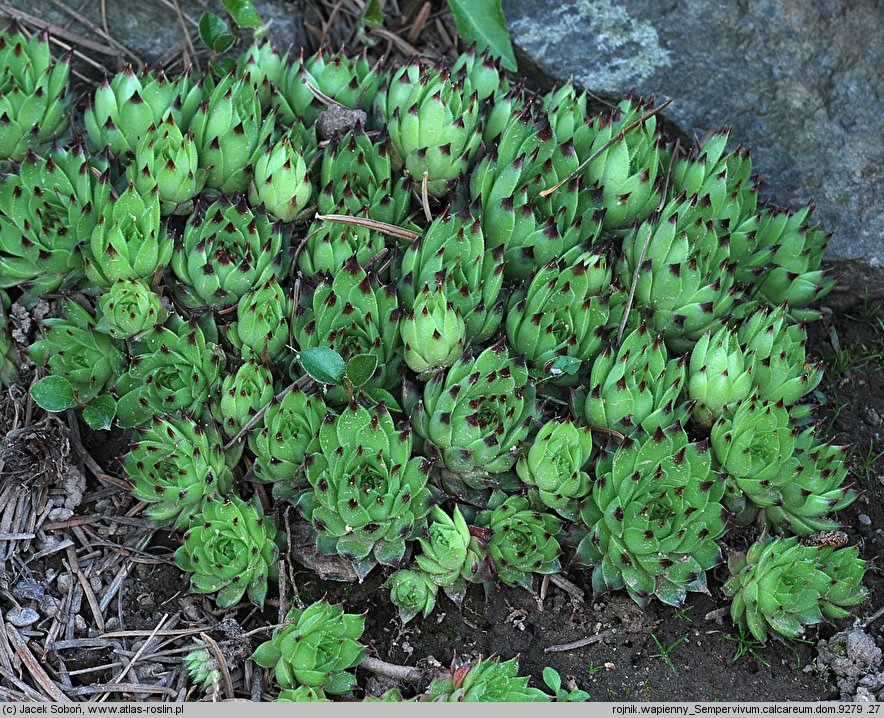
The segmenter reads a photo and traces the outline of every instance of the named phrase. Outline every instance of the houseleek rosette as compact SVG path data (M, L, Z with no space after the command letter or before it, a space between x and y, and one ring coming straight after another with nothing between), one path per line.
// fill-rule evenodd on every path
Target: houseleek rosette
M269 138L256 152L252 159L253 175L249 188L249 201L254 206L262 205L267 212L273 219L283 222L293 222L307 206L313 191L306 162L301 148L296 145L292 135L286 133L276 143L271 143Z
M387 122L387 131L412 181L419 185L426 171L428 193L436 198L444 196L467 169L481 143L481 115L477 92L467 95L458 79L447 70L413 62L404 66L393 75L377 97L378 110Z
M200 309L205 307L222 308L237 304L243 295L274 277L278 279L288 272L291 262L288 240L276 225L263 214L254 214L244 201L236 203L222 199L206 208L203 213L191 216L181 238L176 240L171 266L179 282L179 298L187 308Z
M204 425L184 415L155 416L150 425L138 431L136 438L124 460L124 469L134 485L132 490L135 497L150 504L146 512L151 519L161 522L174 521L178 528L187 527L192 517L200 513L206 500L225 495L232 489L232 475L222 450L223 441L213 424Z
M615 430L628 435L638 426L651 433L658 427L666 426L682 418L675 407L685 380L685 358L669 358L662 334L654 335L645 322L634 330L625 336L619 346L609 344L596 359L590 372L584 404L582 408L586 420L591 426Z
M236 69L249 82L260 101L262 109L266 110L270 107L271 99L276 87L280 85L288 57L282 55L266 40L262 42L253 42L237 59Z
M526 358L532 374L535 378L549 378L552 364L560 357L568 357L589 363L599 353L609 332L608 323L611 301L609 291L610 271L603 255L583 251L578 246L560 259L552 261L537 272L526 285L511 296L506 321L506 331L509 342L516 352ZM551 383L558 385L577 385L578 375L563 373L550 378Z
M453 664L450 676L433 679L428 689L427 700L435 702L547 702L551 698L543 691L528 686L529 678L518 676L518 659L502 661L498 658L492 657L485 659L480 658L472 663Z
M638 305L647 307L651 314L651 323L655 330L664 332L668 346L674 351L684 353L709 329L718 325L734 303L734 276L729 254L727 238L719 235L711 221L704 221L699 212L700 198L681 195L670 201L659 215L628 231L623 238L623 260L620 265L621 277L625 286L630 286L637 275L635 298Z
M289 319L292 313L291 299L287 297L275 277L271 277L262 285L243 295L237 304L236 321L231 324L228 336L231 342L239 348L244 358L256 357L263 360L265 356L271 361L278 361L284 356L289 338Z
M440 506L434 506L431 513L431 519L426 536L418 537L422 552L415 557L415 564L436 586L441 587L450 598L460 605L466 593L465 579L469 579L477 574L481 557L477 555L468 524L456 504L450 517Z
M350 59L341 52L332 53L324 48L307 58L301 57L286 65L281 74L276 93L270 103L277 108L281 121L288 124L300 120L309 126L313 124L325 107L309 88L308 84L339 105L352 109L363 108L367 113L372 106L380 83L379 66L370 64L365 53Z
M260 425L249 434L249 447L256 457L253 469L255 479L263 483L274 483L273 494L275 498L289 498L299 489L306 488L310 485L304 475L306 457L320 450L318 438L319 428L328 411L321 394L308 394L296 387L279 401L275 399L269 404Z
M360 265L365 265L387 247L384 235L366 227L317 219L308 229L305 243L298 256L298 268L307 275L312 276L328 272L336 276L353 256ZM347 214L345 206L339 206L331 209L330 214Z
M510 358L506 346L499 343L486 349L475 358L461 358L445 373L436 374L425 386L423 396L411 414L411 421L416 433L438 451L443 466L453 477L452 490L458 487L458 479L473 489L482 489L494 480L489 476L510 470L516 461L519 442L527 437L535 411L535 388L529 383L527 369L523 360Z
M687 591L708 592L705 572L720 562L720 549L714 541L724 533L726 512L720 502L726 489L724 483L711 469L711 458L708 443L691 443L683 429L677 424L665 430L659 427L650 435L634 434L597 465L591 497L582 509L582 518L589 530L577 548L577 561L593 568L592 583L596 595L623 588L639 606L646 607L653 596L670 605L683 605Z
M163 215L184 213L193 207L193 202L205 185L207 171L200 165L197 145L191 132L184 132L174 120L170 111L159 124L151 126L136 147L134 163L129 166L129 177L140 195L149 196L156 189Z
M73 288L83 279L83 245L89 241L106 192L94 177L83 147L76 145L67 151L57 147L44 158L28 151L17 173L0 176L0 288L20 287L25 291L24 304L31 305L44 295Z
M206 186L224 193L243 192L248 191L250 174L247 169L255 152L274 128L273 120L263 122L260 102L247 79L231 73L222 78L195 111L189 126L197 146L201 166L207 171Z
M774 309L764 307L745 318L738 330L738 336L744 348L747 360L752 369L753 382L761 399L772 402L783 402L794 418L802 418L809 414L809 407L795 406L796 402L816 388L822 379L823 363L809 364L806 355L807 334L803 324L794 324L789 321L786 304Z
M43 319L43 338L30 346L28 353L30 360L39 365L47 364L51 374L65 378L71 385L78 400L86 405L100 394L114 385L124 369L125 357L111 337L97 330L97 322L101 322L101 317L96 318L76 302L69 300L64 303L64 317Z
M82 117L90 146L96 152L106 147L115 155L134 153L151 127L159 124L169 111L188 95L190 89L189 76L178 82L170 81L164 73L155 74L145 69L137 75L129 64L123 70L109 79L105 78L98 87L92 101Z
M499 247L494 250L487 250L480 222L467 209L454 213L446 210L408 247L402 258L399 290L404 306L413 306L416 295L426 285L433 287L441 284L448 299L459 312L464 321L465 338L468 343L478 344L488 339L499 327L503 313L504 303L501 293L504 276L503 250Z
M457 77L470 92L476 91L479 102L483 102L497 95L509 91L509 85L505 72L489 47L484 48L480 53L474 42L469 48L458 57L452 67L452 75Z
M212 404L212 413L226 435L232 438L254 417L257 412L274 398L273 376L269 370L253 358L242 364L235 373L229 374L224 378L218 390L218 396Z
M39 152L45 151L53 140L66 132L69 124L69 107L68 82L70 66L70 55L66 55L55 63L51 55L48 32L44 31L27 39L14 23L0 33L0 160L21 161L29 149Z
M364 133L354 132L347 134L336 143L332 143L324 153L319 179L321 190L318 197L318 207L321 214L336 213L355 215L366 215L375 220L400 226L408 213L410 194L405 185L406 180L393 171L393 149L388 137L376 141Z
M487 552L498 578L507 586L521 586L531 590L532 573L551 574L560 571L559 555L561 550L556 537L563 523L554 516L531 509L528 499L518 496L509 496L497 506L480 512L477 516L476 523L491 532L487 544Z
M378 361L376 369L368 383L369 387L391 389L401 378L398 373L400 358L399 311L396 293L391 287L381 285L359 265L354 256L334 278L327 277L316 287L309 305L298 307L294 323L294 335L299 348L328 347L337 351L346 361L355 356L367 353L375 355ZM341 403L347 399L340 387L329 388L328 397L332 402Z
M117 410L120 426L133 427L146 423L152 416L179 410L199 416L207 414L207 402L214 391L224 365L224 354L218 346L207 341L201 329L174 317L166 326L158 327L144 338L131 360L128 372L121 377L118 386L119 400Z
M542 506L554 510L566 519L573 521L579 520L579 503L590 491L589 475L584 471L592 453L592 435L589 427L577 427L569 420L562 422L553 419L541 427L528 450L518 460L516 470L523 483L530 487L529 494Z
M329 604L326 600L320 600L303 609L293 608L286 614L284 625L275 629L271 639L261 644L252 655L252 660L263 668L273 669L276 682L283 690L305 686L333 695L346 693L356 687L356 677L349 671L361 663L365 655L365 647L359 641L365 629L365 615L346 614L341 606Z
M797 537L775 538L764 533L745 553L732 555L728 562L731 577L725 584L723 590L726 596L731 597L731 616L734 623L750 632L757 640L765 642L770 632L792 639L802 637L807 626L850 616L846 609L866 599L867 591L862 582L867 562L859 558L857 547L839 548L803 545Z
M403 317L400 324L400 332L403 343L403 357L406 364L422 378L426 378L450 366L461 357L464 349L465 326L460 314L445 294L442 285L437 286L434 291L429 285L425 285L415 299L413 306Z
M148 192L142 192L131 182L118 198L111 197L102 210L89 240L85 269L89 280L101 287L110 287L115 281L129 279L150 280L168 264L172 255L172 240L161 221L161 210L157 187L153 185Z
M594 137L586 151L588 156L601 152L583 171L590 188L601 194L604 210L604 228L610 232L620 233L629 229L636 221L641 222L648 218L661 199L655 186L660 167L656 117L651 117L629 133L619 134L628 126L640 118L651 106L634 99L626 99L608 117L598 116L589 124ZM600 150L613 140L603 152Z
M319 429L320 451L307 458L306 474L312 490L301 495L298 505L303 516L311 522L317 533L317 546L325 553L356 561L358 569L369 569L375 561L395 567L402 559L406 550L406 543L420 533L429 511L430 494L426 484L430 463L419 457L411 457L412 441L410 431L398 430L383 403L370 410L352 402L339 417L329 415Z
M97 330L108 333L113 339L126 340L151 330L166 319L168 313L161 305L159 298L143 280L131 278L117 280L111 285L110 289L99 297L98 306L102 316L101 320L97 325Z
M709 331L695 344L690 358L687 388L689 397L696 402L692 411L694 419L705 427L709 427L717 420L731 411L741 402L749 396L752 390L752 365L747 361L735 331L723 325L715 334Z
M403 569L393 573L384 584L390 591L390 600L398 609L400 618L404 625L421 613L425 619L432 612L435 606L438 588L429 575L419 570L407 570Z
M205 594L216 593L215 600L220 608L230 608L239 603L245 594L252 603L260 608L264 605L269 577L276 574L278 551L275 541L276 528L272 519L265 516L257 497L249 504L234 495L223 499L211 499L206 501L201 512L193 517L190 527L184 535L182 545L175 552L175 563L183 570L191 573L191 587L194 592Z

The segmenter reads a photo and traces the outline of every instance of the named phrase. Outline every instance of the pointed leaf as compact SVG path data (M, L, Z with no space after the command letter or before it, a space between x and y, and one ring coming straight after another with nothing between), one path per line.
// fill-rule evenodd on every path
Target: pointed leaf
M369 381L376 370L378 362L377 357L373 354L359 354L348 361L346 370L347 376L355 387L360 387Z
M476 41L479 51L489 48L492 53L500 57L502 66L512 72L518 69L504 15L501 8L501 0L447 0L459 34L468 42Z
M346 365L342 357L334 349L320 347L318 348L309 348L302 351L299 357L299 361L305 372L315 380L321 383L336 385L340 383L346 369Z

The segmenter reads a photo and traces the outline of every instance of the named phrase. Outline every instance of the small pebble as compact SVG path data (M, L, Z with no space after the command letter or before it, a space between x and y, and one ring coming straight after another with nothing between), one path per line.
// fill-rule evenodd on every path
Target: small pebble
M70 574L66 573L61 573L57 578L56 582L58 589L62 595L67 595L70 590L71 586L71 578Z
M21 599L40 601L43 597L45 592L43 586L39 583L31 579L24 579L16 584L12 590L13 595Z
M89 583L92 589L96 594L100 592L103 586L103 585L99 576L89 576Z
M106 622L105 627L107 631L117 631L120 627L120 620L117 616L113 616L108 618Z
M8 610L5 615L5 621L17 628L24 628L38 621L40 616L34 609L27 607L20 608L13 608Z
M86 633L87 629L87 625L84 618L79 614L77 614L74 619L74 630L75 634L82 634Z
M42 599L39 604L39 610L45 617L53 617L58 614L60 607L60 601L54 597L47 594Z
M871 525L872 521L868 515L863 513L858 515L858 519L862 524L867 526Z

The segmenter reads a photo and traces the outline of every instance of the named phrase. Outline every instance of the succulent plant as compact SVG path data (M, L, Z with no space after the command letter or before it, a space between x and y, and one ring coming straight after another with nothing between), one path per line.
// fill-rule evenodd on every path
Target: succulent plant
M495 507L489 504L489 508L479 513L476 519L477 524L489 530L490 536L487 542L487 553L493 563L497 577L505 584L511 586L522 586L530 590L533 573L544 574L557 573L560 569L559 555L561 549L556 537L561 528L562 522L552 515L532 510L527 499L519 496L510 496Z
M509 343L517 353L525 357L532 375L536 378L550 378L551 383L559 385L577 385L577 375L564 373L550 377L554 362L560 357L568 357L584 362L591 361L601 350L609 331L607 324L609 318L611 298L607 290L610 280L610 271L603 255L583 251L578 246L557 260L552 260L510 297L506 321L506 330Z
M262 407L270 402L274 396L273 376L269 370L252 358L241 365L236 372L225 377L218 390L219 397L212 405L212 414L228 437L234 437Z
M518 676L518 662L515 658L504 662L495 657L484 659L480 658L471 663L453 663L450 676L433 679L428 689L427 700L435 702L545 702L550 700L549 696L541 690L527 686L530 678Z
M628 230L636 221L641 222L648 218L661 199L655 186L660 167L656 118L651 117L631 132L617 136L628 126L640 118L654 104L652 99L645 105L637 99L626 99L608 117L596 116L590 124L593 138L586 155L593 155L616 137L615 141L585 168L584 174L591 188L602 195L602 204L605 209L604 228L610 232L620 233Z
M122 427L134 427L146 423L152 416L179 410L199 416L205 415L208 401L214 390L224 365L224 354L217 345L207 341L201 328L174 317L164 326L158 327L144 338L131 360L128 372L121 377L118 386L119 399L116 413Z
M484 48L480 53L474 43L458 57L451 69L451 74L459 79L469 94L475 91L479 102L483 102L509 90L509 85L505 73L489 47Z
M249 202L255 206L262 205L273 219L283 222L293 222L305 209L313 191L306 162L303 153L294 143L291 135L287 134L272 145L269 138L256 152L252 159L253 169L253 177L249 189Z
M419 570L409 570L404 569L394 572L383 585L390 589L390 600L397 607L401 621L404 625L421 613L425 619L432 612L435 606L437 593L439 588L429 575Z
M617 449L602 458L596 468L597 479L581 513L589 531L577 548L577 561L593 568L592 583L595 595L623 588L639 606L645 607L653 596L669 605L682 606L688 591L708 592L705 573L720 561L720 551L715 541L725 530L725 510L720 503L725 489L724 481L712 473L708 442L692 443L683 429L677 424L666 429L658 428L649 436L640 431L625 439Z
M192 208L193 202L205 185L207 172L200 165L197 146L192 133L182 131L169 112L160 123L150 127L136 147L134 161L128 169L130 179L141 196L149 197L156 191L160 201L160 207L163 215L184 213Z
M257 496L250 504L232 495L223 499L209 499L204 503L201 513L195 515L174 557L179 568L192 574L191 587L193 591L204 594L217 593L215 600L220 608L234 607L246 595L253 604L262 609L266 597L268 578L276 574L278 551L275 542L276 528L272 519L265 516Z
M285 355L286 346L289 339L289 318L292 313L291 299L286 296L275 277L271 277L262 285L243 295L237 304L236 321L231 324L228 336L233 344L239 348L244 358L254 357L262 360L265 356L271 361L277 361Z
M515 468L523 483L530 487L529 495L542 506L554 510L566 519L573 521L579 521L579 503L590 491L589 477L584 469L589 461L592 450L592 435L589 427L577 427L569 420L562 422L553 419L541 427L528 450L521 455Z
M221 79L194 113L189 126L197 146L201 166L207 171L206 186L227 194L248 191L250 174L247 169L255 152L275 126L272 121L262 122L260 101L248 79L231 73Z
M482 204L482 227L488 247L503 246L507 278L526 280L537 270L582 243L590 243L600 235L604 213L590 192L581 188L577 177L545 198L540 193L572 173L579 164L571 139L559 145L547 118L538 118L527 108L507 123L494 151L479 162L470 177L471 197Z
M379 67L371 64L365 54L350 59L340 52L332 53L322 49L306 59L302 56L284 68L272 104L278 108L281 121L287 124L299 119L307 125L313 125L325 105L310 90L307 83L337 104L352 109L362 108L367 111L372 107L380 82Z
M745 350L746 360L751 368L753 381L760 398L772 402L781 402L789 408L793 418L803 418L809 414L809 407L795 407L796 402L816 388L822 379L822 362L812 365L806 361L806 349L807 335L803 324L790 324L785 304L775 309L764 307L748 315L738 329L738 336Z
M378 361L374 375L368 383L368 387L391 388L399 380L398 371L400 356L399 319L400 313L395 292L391 287L380 285L359 264L352 256L341 271L332 278L328 275L313 292L311 305L297 308L294 324L294 335L300 350L312 347L328 347L337 351L346 361L357 355L368 353L377 357ZM334 403L341 403L347 398L338 386L328 391L328 398Z
M320 450L318 438L319 428L327 413L327 408L321 394L307 394L296 386L279 401L272 401L265 413L261 424L249 436L249 446L256 458L253 468L255 478L262 483L274 483L273 493L275 498L287 498L293 496L297 489L307 488L309 484L304 474L306 457Z
M849 506L857 497L858 493L845 483L848 471L844 448L828 443L816 443L814 427L799 432L794 429L786 439L779 439L780 429L771 437L757 431L752 437L750 448L760 459L766 451L770 462L768 469L759 472L761 476L740 477L732 476L726 501L738 524L754 523L760 528L771 532L803 535L840 528L840 523L827 515ZM720 445L737 430L739 411L733 422L734 428L724 435L727 424L713 427L712 440ZM782 422L785 410L777 406L772 408ZM751 414L747 422L744 418L739 424L749 424L748 431L754 429ZM769 418L761 424L772 422ZM781 452L773 453L780 446Z
M106 147L115 155L130 153L134 154L141 141L147 134L151 126L159 126L164 117L182 98L182 89L185 97L189 88L188 81L176 82L170 81L164 73L154 74L145 69L137 75L130 65L126 65L121 72L109 79L105 78L96 90L94 99L83 115L83 121L91 149L97 152Z
M307 275L312 276L328 272L333 276L338 274L353 256L359 264L367 266L370 261L386 248L386 243L383 235L366 227L322 220L316 220L309 228L304 245L298 256L298 268ZM330 214L346 214L345 208L341 206L331 209Z
M687 387L688 395L696 402L692 411L694 419L704 426L709 427L718 419L749 396L752 390L752 364L747 362L735 331L723 325L714 335L710 329L697 343L691 354Z
M285 689L280 692L275 702L332 702L325 695L321 689L317 689L302 685L292 689Z
M592 427L616 430L628 435L639 425L648 433L659 427L668 426L677 420L685 418L676 406L685 380L685 358L669 359L662 334L654 336L645 322L625 336L619 347L609 343L592 365L584 404L582 408L585 419ZM579 405L574 413L579 416Z
M589 148L593 139L593 130L588 121L588 113L587 109L588 97L586 91L578 92L572 82L568 81L562 87L552 90L543 97L542 108L547 117L554 136L559 144L571 141L578 157L585 158L590 154Z
M432 290L429 285L426 285L416 297L412 307L403 317L400 323L400 332L403 344L403 358L408 367L417 373L420 378L427 378L451 365L462 356L464 347L465 326L460 314L447 297L441 285Z
M101 318L96 327L97 331L108 333L113 339L126 340L148 331L165 321L168 313L160 304L160 299L143 280L131 278L116 280L107 291L99 297L98 302Z
M222 675L218 661L204 641L197 641L197 646L184 656L184 664L191 682L206 691L210 690L219 691L222 678Z
M69 124L69 105L68 84L70 60L69 54L54 63L51 55L48 32L44 31L27 39L14 22L0 33L0 122L0 161L7 160L17 162L23 159L29 150L44 152L54 139L65 134Z
M814 546L801 544L798 538L774 538L764 533L745 553L731 555L728 562L731 577L725 584L723 590L726 596L731 597L731 617L735 624L749 630L757 640L765 642L770 631L792 639L802 637L807 626L821 623L826 620L848 617L846 608L862 602L868 593L861 584L867 563L858 557L858 549L854 547L836 549L830 546Z
M124 461L125 471L133 483L133 496L150 504L146 514L153 520L163 522L174 521L177 528L186 528L192 516L200 513L206 501L227 494L232 488L232 474L222 450L222 439L213 424L204 425L184 414L155 416L149 426L139 430Z
M410 194L405 185L405 178L397 176L393 168L393 149L389 139L375 140L365 134L355 131L346 135L337 142L331 144L324 154L320 174L321 190L318 197L319 212L356 215L363 214L378 221L399 225L405 220L409 206Z
M375 560L385 565L396 566L404 556L407 542L420 533L429 511L430 492L426 486L429 463L419 457L411 457L412 441L410 431L397 429L386 407L382 403L369 410L352 402L339 417L328 415L319 430L320 451L310 456L307 461L306 474L312 490L301 495L298 505L302 515L311 522L317 533L317 546L326 553L338 555L357 562L358 567L369 569Z
M109 287L118 280L137 279L150 280L168 264L172 255L172 240L162 223L160 205L156 184L147 194L140 192L131 181L125 191L116 198L112 196L105 205L91 234L85 265L86 274L90 281L101 287Z
M774 306L786 303L793 318L800 321L812 321L819 317L819 311L807 308L810 304L829 293L835 285L829 270L820 270L820 263L831 234L825 233L816 226L811 226L811 215L815 207L811 204L796 212L767 209L762 210L756 234L757 247L756 252L740 265L741 275L749 274L759 296Z
M274 630L272 638L259 646L251 657L261 667L274 669L276 682L283 689L305 686L333 695L346 693L356 687L356 677L348 670L359 665L365 656L365 647L358 642L364 631L364 615L348 614L339 606L320 600L303 609L293 608L287 613L284 625Z
M412 243L402 257L399 291L404 306L413 307L418 292L426 285L433 287L442 284L445 294L463 318L466 342L478 344L488 339L499 326L503 315L504 303L501 293L504 269L502 248L487 251L479 221L466 210L456 213L447 210L432 222L425 232Z
M528 380L528 372L523 360L510 358L505 345L501 342L486 349L474 358L461 358L444 374L437 374L425 385L422 398L411 413L411 422L416 433L437 450L444 468L472 489L480 489L494 481L488 476L507 471L516 463L519 442L527 437L535 411L535 390Z
M55 149L44 159L29 151L21 164L17 174L0 175L0 288L20 287L25 291L24 305L33 305L41 296L76 286L83 278L83 245L89 240L101 206L102 190L94 179L84 149L76 145L69 150Z
M277 225L273 224L264 214L254 214L245 202L234 203L226 200L219 200L206 208L203 213L191 216L181 238L176 240L171 262L172 269L181 283L179 290L180 301L189 308L225 308L237 304L243 295L273 277L280 278L288 272L291 264L290 247Z
M273 94L281 83L288 57L281 55L268 41L262 42L253 42L237 59L236 69L251 86L258 97L262 107L265 111L270 107Z
M700 199L695 196L685 200L683 195L670 201L659 215L627 232L623 239L624 260L620 263L621 276L625 285L630 287L637 272L635 297L637 302L650 310L652 324L656 331L664 332L668 346L674 351L681 353L688 351L707 329L715 327L733 305L735 291L733 270L728 258L727 239L718 235L711 221L704 221L699 212Z
M0 291L0 386L8 386L14 382L18 372L18 360L14 342L10 333L8 314L9 297L6 292Z
M461 80L446 69L431 67L413 61L396 72L377 95L378 112L386 119L389 136L413 182L419 187L425 172L428 178L427 191L431 196L440 197L446 194L466 171L481 142L482 136L478 91L466 96Z
M469 528L458 506L456 504L451 516L438 506L433 507L427 535L418 537L422 552L415 557L415 565L437 586L443 588L448 596L458 604L463 601L466 591L465 579L478 573L472 566L480 561L474 549Z
M64 318L50 318L42 321L43 338L29 347L28 356L37 366L47 364L51 374L67 379L80 403L87 404L104 391L114 385L123 371L125 358L112 338L107 335L97 331L96 324L102 317L96 318L74 300L64 302Z

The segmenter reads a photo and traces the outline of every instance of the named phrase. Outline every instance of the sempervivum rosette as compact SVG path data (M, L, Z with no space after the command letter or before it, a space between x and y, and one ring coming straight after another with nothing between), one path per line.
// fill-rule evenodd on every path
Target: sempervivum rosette
M150 503L146 513L153 520L163 522L174 520L177 527L187 527L191 516L199 513L207 499L228 494L232 487L232 475L222 450L222 438L212 424L204 425L184 415L155 416L150 425L139 431L124 461L124 469L134 484L133 493L138 499Z
M271 223L265 215L253 213L245 202L234 203L226 200L220 200L206 208L203 213L191 216L181 238L176 241L171 263L173 271L180 282L178 294L182 303L189 308L198 309L206 307L225 308L236 304L244 294L274 277L279 278L287 273L291 263L288 243L277 225Z
M597 479L582 511L582 519L590 529L577 548L578 562L593 567L592 582L595 594L624 588L639 606L646 606L653 596L670 605L683 605L687 591L708 592L705 573L720 562L720 549L714 541L724 533L726 512L720 502L725 490L724 482L713 473L708 443L692 443L683 429L677 424L666 429L658 428L650 435L633 434L595 468Z
M317 533L317 546L325 552L356 561L356 568L362 576L377 562L395 567L405 555L407 542L420 533L429 510L430 493L426 485L430 463L419 457L412 457L411 431L398 429L385 406L381 404L370 410L352 402L340 416L328 415L319 432L320 450L307 459L307 478L312 489L301 496L298 505L301 512L312 524Z
M535 389L528 379L528 373L523 359L510 357L505 344L501 342L483 351L476 358L461 358L445 373L437 374L425 385L422 398L410 417L416 433L428 442L428 450L438 453L446 473L454 480L447 485L448 489L461 494L460 480L473 489L480 489L495 482L493 476L509 470L516 462L519 442L527 437L535 411Z
M400 324L400 332L403 343L403 355L405 363L422 378L427 378L448 367L461 357L464 348L465 326L460 314L448 298L441 284L433 290L426 284L423 289L416 297L412 308L403 317Z
M868 593L862 583L867 561L859 559L857 547L838 548L802 544L797 537L776 539L764 533L744 554L734 554L728 561L731 577L724 586L725 595L732 598L731 617L735 624L748 630L757 640L765 642L770 631L791 639L802 637L807 626L849 616L848 608L862 602Z
M108 291L98 299L98 307L102 316L96 328L119 340L126 340L151 330L166 319L167 313L160 303L160 299L142 279L120 279L113 283Z
M263 360L279 361L285 353L289 337L289 318L292 312L292 301L285 294L275 277L271 277L266 283L243 295L237 304L236 321L229 326L228 339L239 348L244 358L256 357Z
M402 569L393 573L383 586L390 589L390 600L398 609L400 618L404 625L421 613L425 619L430 614L435 606L438 587L432 580L430 576L422 571Z
M428 700L436 702L547 702L551 698L542 691L528 686L529 678L518 676L518 662L515 658L504 662L495 657L484 659L480 658L472 663L453 663L450 676L433 679L428 690Z
M273 519L265 516L258 498L249 503L233 496L222 499L207 500L201 512L193 516L190 527L184 535L183 544L175 551L175 561L182 570L191 573L191 587L195 592L205 594L216 593L215 600L220 608L234 607L245 595L255 606L263 607L269 578L276 574L278 551L275 541L276 529Z
M696 402L692 411L694 419L704 426L709 427L718 419L736 408L752 392L752 365L747 361L735 331L723 325L717 332L708 331L694 346L690 359L687 387L690 398Z

